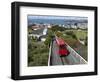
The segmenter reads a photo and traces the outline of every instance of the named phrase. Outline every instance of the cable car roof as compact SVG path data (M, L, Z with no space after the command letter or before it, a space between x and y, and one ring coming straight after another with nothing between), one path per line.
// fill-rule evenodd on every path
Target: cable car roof
M64 40L60 38L56 38L57 44L60 45L64 45L65 44Z

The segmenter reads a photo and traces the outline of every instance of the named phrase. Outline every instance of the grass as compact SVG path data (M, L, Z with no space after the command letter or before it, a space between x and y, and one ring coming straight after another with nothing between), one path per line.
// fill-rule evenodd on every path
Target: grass
M87 35L87 31L83 31L81 30L79 31L74 31L74 32L76 35L78 39L85 39Z
M74 33L77 37L77 39L85 39L87 35L88 34L86 30L67 30L64 32L73 31Z

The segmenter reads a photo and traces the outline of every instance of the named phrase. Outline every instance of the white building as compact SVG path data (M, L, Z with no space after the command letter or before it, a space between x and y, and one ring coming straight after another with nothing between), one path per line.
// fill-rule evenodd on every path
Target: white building
M35 30L37 29L33 30L34 31L30 34L28 35L31 36L32 38L32 36L37 38L41 40L41 41L45 41L46 39L47 32L47 28L41 28L39 29ZM43 37L42 38L42 36L43 36Z

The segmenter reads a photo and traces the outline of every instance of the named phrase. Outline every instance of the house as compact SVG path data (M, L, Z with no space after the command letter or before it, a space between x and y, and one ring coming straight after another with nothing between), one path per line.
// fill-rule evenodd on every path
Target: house
M33 36L33 37L36 37L38 39L43 41L45 41L45 38L47 34L47 28L45 27L44 28L34 29L31 34L29 34L29 36ZM40 38L41 36L42 38ZM43 37L42 37L43 36ZM45 37L44 37L45 36Z
M43 33L43 35L46 35L47 33L47 28L44 28Z
M39 40L44 42L46 39L47 35L42 35L44 36L40 36L39 39Z

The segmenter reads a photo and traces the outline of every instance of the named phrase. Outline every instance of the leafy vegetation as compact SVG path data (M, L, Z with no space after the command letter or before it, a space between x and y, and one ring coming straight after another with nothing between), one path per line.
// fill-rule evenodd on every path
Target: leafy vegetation
M31 34L32 32L32 30L29 26L28 28L28 34Z
M62 27L61 27L57 25L53 25L55 26L52 26L51 30L54 32L59 31L63 31L67 29Z
M76 46L77 41L78 42L75 35L71 32L68 32L68 35L67 32L56 32L56 34L57 36L61 38L67 43L71 46ZM58 35L59 35L60 36L58 36Z
M51 42L54 35L53 31L50 29L48 29L48 34L44 43L45 45L49 46Z
M28 41L28 66L47 66L48 65L48 61L49 49L43 42L37 42L35 38L30 38L29 36Z
M86 35L85 42L86 47L88 44L88 37Z

